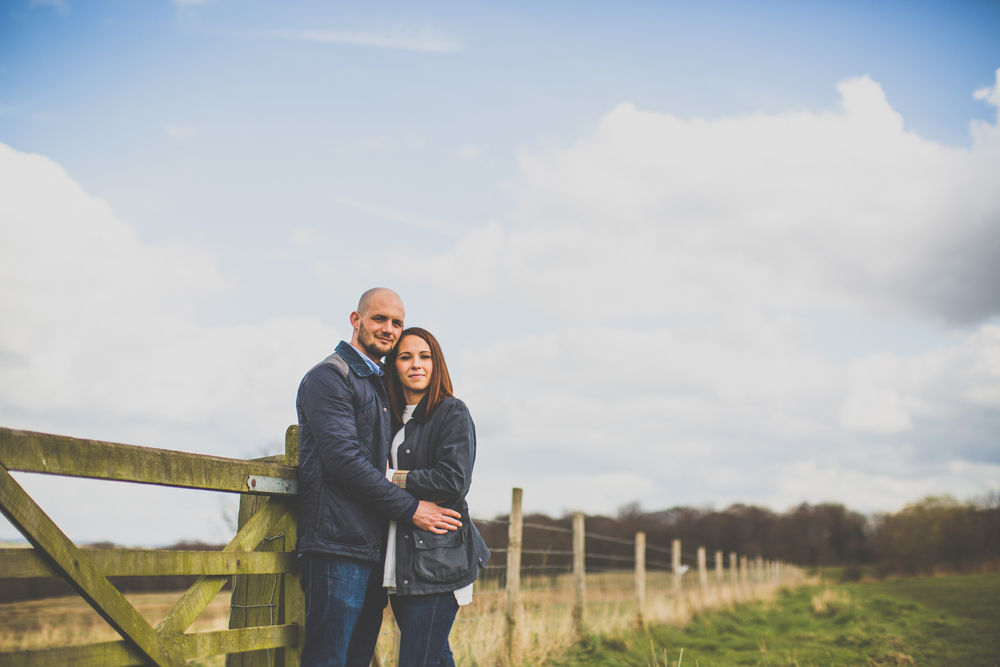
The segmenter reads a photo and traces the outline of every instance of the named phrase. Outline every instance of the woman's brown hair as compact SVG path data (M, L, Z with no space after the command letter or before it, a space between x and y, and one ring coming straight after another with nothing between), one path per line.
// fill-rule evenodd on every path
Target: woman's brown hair
M426 415L430 415L444 398L453 396L453 387L441 347L436 339L430 332L418 327L412 327L403 331L399 338L399 342L387 356L385 362L387 378L387 390L392 414L397 421L401 422L405 401L405 396L395 364L400 344L406 336L415 336L424 340L430 349L432 366L431 375L426 396Z

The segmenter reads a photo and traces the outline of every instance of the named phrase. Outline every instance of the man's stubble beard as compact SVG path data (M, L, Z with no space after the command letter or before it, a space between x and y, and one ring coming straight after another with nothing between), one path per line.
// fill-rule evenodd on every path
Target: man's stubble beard
M377 361L383 358L392 348L391 343L385 351L381 350L377 345L378 339L362 325L359 329L358 341L363 349L369 357Z

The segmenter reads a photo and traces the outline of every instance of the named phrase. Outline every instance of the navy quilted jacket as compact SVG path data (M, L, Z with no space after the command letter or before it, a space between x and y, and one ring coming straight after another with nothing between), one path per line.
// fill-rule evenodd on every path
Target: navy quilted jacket
M299 430L299 454L298 487L299 493L298 552L320 552L377 562L381 560L388 520L410 522L419 501L384 478L391 437L391 418L384 382L348 343L341 341L332 355L309 371L300 384L297 399Z

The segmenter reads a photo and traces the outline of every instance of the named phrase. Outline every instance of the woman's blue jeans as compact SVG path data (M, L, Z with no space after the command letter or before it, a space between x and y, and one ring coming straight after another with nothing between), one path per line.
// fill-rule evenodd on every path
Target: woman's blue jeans
M448 637L459 607L453 592L437 594L405 596L391 595L390 600L395 618L401 633L400 638L399 667L456 667L450 648Z
M382 565L315 552L303 552L298 557L300 579L305 597L305 642L301 656L301 667L369 667L381 627L387 594L382 586Z

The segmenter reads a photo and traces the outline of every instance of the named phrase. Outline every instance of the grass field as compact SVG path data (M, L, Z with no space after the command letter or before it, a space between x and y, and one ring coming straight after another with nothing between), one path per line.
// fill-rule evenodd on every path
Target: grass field
M683 628L663 626L645 632L591 637L553 664L562 667L662 667L667 664L694 667L725 667L741 665L817 667L912 665L922 667L997 667L1000 663L1000 574L898 580L838 585L806 586L781 591L770 601L746 603L729 609L709 611L696 616Z
M16 651L119 640L120 636L80 597L59 598L0 604L0 652ZM126 598L154 625L161 620L181 596L182 591L164 593L146 593L126 594ZM194 623L189 631L195 632L225 629L229 625L230 593L223 590L206 608ZM207 666L224 665L224 657L219 656L192 663Z

